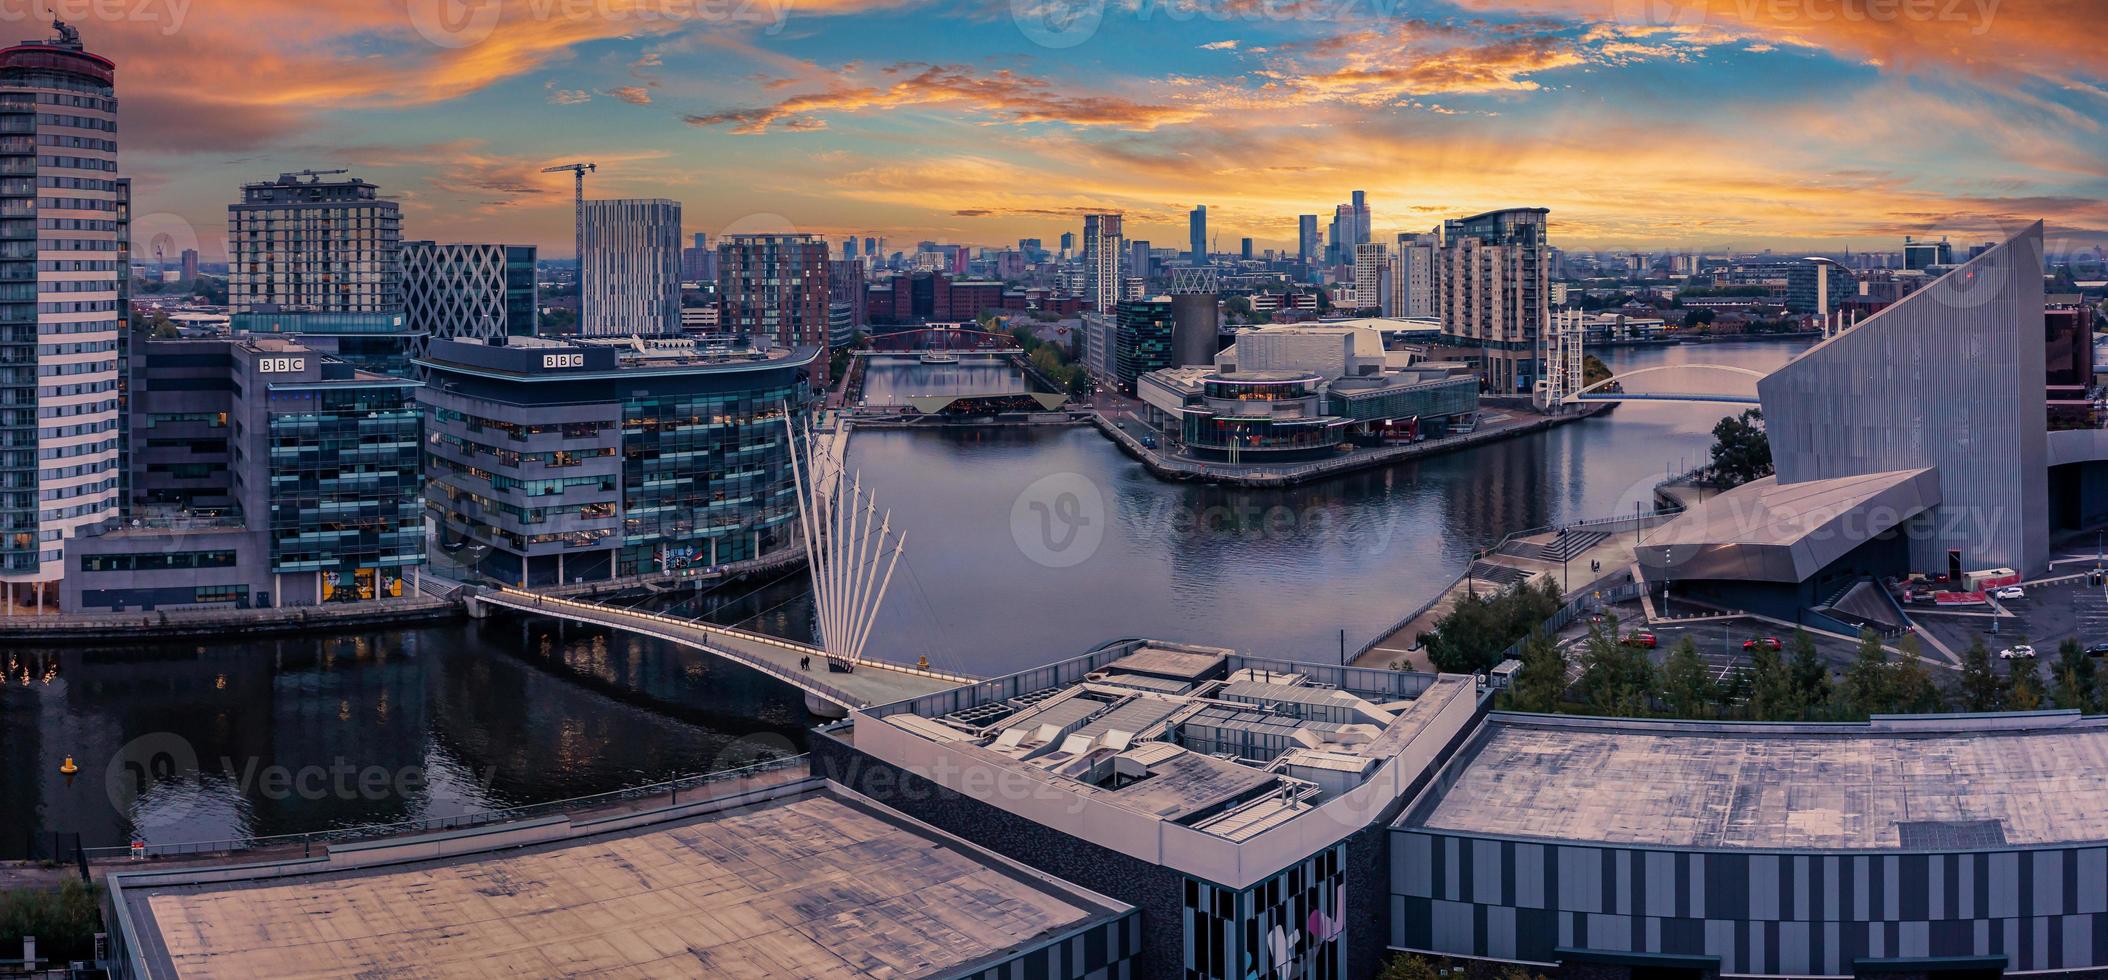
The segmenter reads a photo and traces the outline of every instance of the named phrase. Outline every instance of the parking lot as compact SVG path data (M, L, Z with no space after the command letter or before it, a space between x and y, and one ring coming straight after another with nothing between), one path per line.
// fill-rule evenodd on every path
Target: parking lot
M1636 602L1611 607L1607 612L1617 618L1620 636L1638 630L1654 633L1658 645L1647 653L1659 667L1686 635L1693 640L1716 682L1727 680L1733 673L1749 671L1753 658L1743 650L1744 642L1761 637L1777 637L1783 645L1790 644L1793 630L1779 624L1748 617L1707 620L1686 624L1662 623L1647 627ZM1820 658L1831 670L1834 679L1840 678L1857 654L1857 642L1819 634L1812 634ZM1559 639L1568 659L1570 681L1579 678L1582 643L1588 635L1588 623L1582 620L1562 631ZM1935 654L1927 650L1928 663L1937 666L1945 662ZM1782 658L1791 656L1790 648L1781 651Z
M2089 585L2082 574L2061 580L2027 586L2025 598L1993 601L1994 610L1946 611L1918 606L1909 607L1911 618L1923 635L1960 655L1979 636L1993 655L2023 641L2037 648L2039 661L2052 658L2058 645L2067 638L2076 638L2083 646L2108 641L2108 591Z

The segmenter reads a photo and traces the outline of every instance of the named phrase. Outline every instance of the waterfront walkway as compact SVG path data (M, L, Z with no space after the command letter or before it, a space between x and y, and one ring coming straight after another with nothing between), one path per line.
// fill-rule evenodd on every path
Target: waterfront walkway
M892 703L977 682L978 678L866 659L857 661L845 672L832 670L827 654L821 649L758 634L645 611L577 601L509 588L480 592L469 600L526 613L598 625L659 639L720 656L769 675L806 692L811 707L816 700L845 709Z
M1485 597L1513 584L1553 581L1569 601L1628 581L1635 563L1640 534L1672 519L1674 515L1657 513L1638 518L1630 516L1569 524L1567 560L1562 564L1558 557L1560 544L1557 529L1539 529L1512 535L1474 559L1465 572L1419 609L1363 647L1352 663L1357 666L1386 667L1398 664L1409 670L1433 671L1427 650L1417 643L1472 590Z
M1607 403L1585 405L1555 416L1488 406L1472 431L1404 445L1358 450L1317 460L1274 464L1237 464L1197 460L1146 447L1131 429L1156 435L1160 446L1167 444L1163 435L1147 425L1128 407L1118 402L1109 406L1101 402L1092 418L1099 430L1159 478L1177 481L1200 481L1252 487L1290 486L1360 470L1420 459L1544 430L1595 416L1614 407Z

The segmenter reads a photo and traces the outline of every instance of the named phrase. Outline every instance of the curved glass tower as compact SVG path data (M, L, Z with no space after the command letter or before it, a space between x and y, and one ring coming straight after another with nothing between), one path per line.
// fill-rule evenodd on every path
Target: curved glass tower
M113 61L85 51L76 31L60 23L58 37L0 49L0 581L13 601L55 605L67 539L116 520L119 504L119 372L121 245Z

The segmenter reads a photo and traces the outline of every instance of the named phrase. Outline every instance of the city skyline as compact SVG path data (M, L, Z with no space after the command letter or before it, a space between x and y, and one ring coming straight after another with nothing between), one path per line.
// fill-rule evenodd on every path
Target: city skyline
M1079 228L1083 213L1122 211L1134 235L1178 242L1185 211L1204 200L1226 240L1292 250L1298 214L1325 213L1352 189L1367 189L1377 235L1424 230L1446 219L1510 206L1550 207L1556 244L1568 248L1892 248L1904 233L1995 240L2038 213L2053 214L2051 252L2108 241L2108 170L2099 162L2108 62L2064 28L2086 16L2081 0L1924 5L1826 18L1804 2L1698 6L1507 0L1471 6L1246 12L1077 7L1060 16L1024 3L999 8L841 2L786 8L521 0L501 6L418 0L403 8L346 3L169 5L123 20L81 19L82 33L136 81L122 105L127 172L139 178L140 217L220 260L224 207L240 182L307 167L350 166L399 200L414 234L533 244L555 259L572 251L567 176L538 170L571 159L595 159L588 197L680 199L690 232L796 231L997 244ZM866 56L873 36L888 38L884 62Z

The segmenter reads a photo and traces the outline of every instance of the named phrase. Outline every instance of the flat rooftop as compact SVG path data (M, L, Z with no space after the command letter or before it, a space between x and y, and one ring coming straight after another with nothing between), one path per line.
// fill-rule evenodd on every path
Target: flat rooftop
M2108 726L2065 714L1989 716L1851 725L1755 725L1589 721L1495 713L1432 791L1405 815L1400 825L1496 836L1694 848L1797 850L1952 849L1971 846L2038 845L2108 840Z
M1254 660L1221 649L1139 641L1137 646L1073 671L1067 683L1055 683L1044 669L994 681L993 686L1018 692L960 704L958 694L988 691L989 682L936 698L941 711L885 713L876 721L964 753L979 764L1019 773L1054 790L1239 841L1351 791L1428 727L1454 699L1476 696L1469 678ZM1029 676L1041 687L1013 683Z
M151 976L327 976L510 977L516 976L905 977L966 972L1044 937L1057 936L1127 912L999 861L879 808L819 790L727 813L518 849L366 867L192 884L125 884L121 890Z

